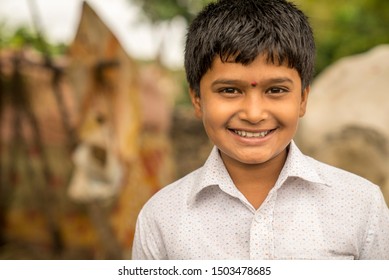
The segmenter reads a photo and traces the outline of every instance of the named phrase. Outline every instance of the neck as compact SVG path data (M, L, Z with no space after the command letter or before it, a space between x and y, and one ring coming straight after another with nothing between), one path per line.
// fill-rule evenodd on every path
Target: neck
M239 190L247 199L255 209L259 208L262 203L266 198L269 192L275 184L283 167L287 157L287 150L284 150L283 152L266 162L258 164L246 164L228 159L222 156L225 165L235 185Z

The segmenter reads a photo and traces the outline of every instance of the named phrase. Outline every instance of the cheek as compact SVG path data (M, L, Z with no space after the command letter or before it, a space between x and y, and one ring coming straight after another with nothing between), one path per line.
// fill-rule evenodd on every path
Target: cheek
M297 124L299 120L301 111L299 106L296 104L291 104L287 105L281 106L277 108L277 114L276 114L278 117L280 122L285 124L286 125L293 126L297 125Z
M212 109L212 107L203 107L202 114L202 118L204 125L205 126L209 128L211 127L215 127L220 126L223 122L223 120L219 110L215 109Z
M218 101L211 98L207 99L204 99L204 101L202 104L202 114L203 120L205 120L211 122L221 122L229 113L228 105L227 107L223 102L218 102Z

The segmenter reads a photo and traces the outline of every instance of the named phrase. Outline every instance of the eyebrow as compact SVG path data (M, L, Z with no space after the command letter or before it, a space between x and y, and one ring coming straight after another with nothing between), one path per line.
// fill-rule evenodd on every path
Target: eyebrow
M245 84L247 83L241 80L227 79L218 79L214 81L213 81L211 85L213 86L221 84L226 85L232 85L241 84Z
M281 77L277 78L271 78L264 81L264 83L285 83L285 82L293 84L294 83L292 79L285 77Z
M221 85L219 84L228 85L249 85L253 83L251 82L255 82L257 81L247 82L242 80L234 79L218 79L214 81L213 81L211 85L212 86ZM288 83L293 84L293 80L287 77L278 77L274 78L271 78L260 81L262 82L257 83L258 85L263 84L273 84Z

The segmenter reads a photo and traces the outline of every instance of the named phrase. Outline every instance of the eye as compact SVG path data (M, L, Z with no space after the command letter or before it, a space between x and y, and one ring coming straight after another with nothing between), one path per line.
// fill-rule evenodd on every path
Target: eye
M239 94L242 92L238 89L230 87L225 87L227 88L222 88L218 90L219 93L226 94Z
M288 89L281 87L271 87L273 88L269 88L266 92L268 94L283 94L288 92Z

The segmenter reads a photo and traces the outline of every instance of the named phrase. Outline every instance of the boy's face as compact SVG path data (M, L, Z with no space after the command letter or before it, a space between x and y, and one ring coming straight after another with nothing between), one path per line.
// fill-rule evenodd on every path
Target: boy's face
M302 91L301 79L297 71L286 66L279 66L272 64L268 64L263 56L258 56L250 65L244 65L237 63L224 63L217 57L214 61L212 66L200 80L200 97L196 97L194 91L191 89L191 97L195 110L196 116L202 119L206 131L210 139L219 149L224 161L247 164L261 164L266 163L286 154L286 148L294 136L297 129L299 118L303 116L305 112L309 88Z

